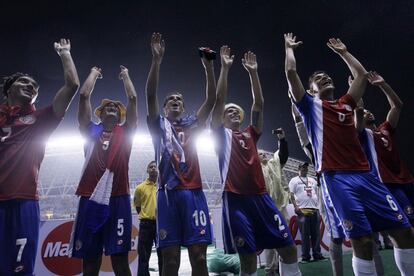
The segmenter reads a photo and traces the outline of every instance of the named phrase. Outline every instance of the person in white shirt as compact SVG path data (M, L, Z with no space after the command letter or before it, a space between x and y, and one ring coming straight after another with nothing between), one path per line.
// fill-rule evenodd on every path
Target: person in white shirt
M299 165L298 169L299 171L299 175L291 179L289 183L289 188L291 195L291 200L294 206L298 224L302 239L302 262L310 262L311 258L310 253L310 248L312 247L313 260L316 261L326 259L321 255L320 238L320 216L318 208L318 186L316 180L307 176L309 164L306 162Z

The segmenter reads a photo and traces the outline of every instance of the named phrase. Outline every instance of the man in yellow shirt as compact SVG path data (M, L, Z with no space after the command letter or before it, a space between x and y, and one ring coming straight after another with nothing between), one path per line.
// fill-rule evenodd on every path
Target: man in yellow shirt
M151 161L147 167L148 178L137 186L134 195L134 205L139 215L140 222L139 229L138 252L138 276L149 276L149 261L153 243L156 243L156 201L158 169L155 161ZM160 253L157 249L159 272L162 276L162 258Z

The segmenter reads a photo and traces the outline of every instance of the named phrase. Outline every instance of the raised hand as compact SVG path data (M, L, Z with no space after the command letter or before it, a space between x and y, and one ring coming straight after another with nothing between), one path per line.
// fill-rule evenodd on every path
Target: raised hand
M119 78L121 80L125 79L124 78L129 76L128 74L129 72L127 68L125 66L121 65L120 64L121 73L120 71Z
M102 69L98 67L95 66L91 68L91 73L96 75L97 80L98 79L102 79L103 78Z
M165 43L163 39L162 40L162 35L159 33L153 33L151 37L151 49L153 57L157 62L161 63L165 50Z
M249 73L257 71L258 66L257 63L256 56L253 52L249 51L244 54L244 58L242 59L242 63L244 67Z
M65 39L61 38L59 42L55 42L54 44L54 48L58 55L60 56L64 51L70 52L71 46L70 41L69 39Z
M385 83L385 81L381 75L380 75L375 71L371 71L366 75L368 80L372 85L379 86Z
M296 41L296 36L293 35L293 33L286 33L288 34L284 34L285 44L285 49L292 48L290 49L295 49L299 46L303 44L303 42L301 41Z
M202 64L205 69L209 68L213 68L214 67L213 62L213 60L209 60L204 57L202 57L201 60Z
M231 67L233 63L234 57L234 55L231 55L230 57L231 51L231 49L226 45L225 45L221 47L220 50L221 63L223 68L227 68L227 69Z
M327 41L327 46L331 49L336 53L338 54L342 54L346 52L347 52L347 48L345 44L338 38L330 38L328 42Z

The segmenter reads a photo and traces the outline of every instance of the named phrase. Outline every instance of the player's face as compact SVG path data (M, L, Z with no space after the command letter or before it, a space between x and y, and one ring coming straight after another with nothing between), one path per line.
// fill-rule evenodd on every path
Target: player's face
M238 108L232 107L228 107L224 112L224 126L231 129L238 129L241 123L241 116L240 111Z
M120 117L120 113L118 108L116 104L114 103L108 103L103 109L101 115L101 121L104 122L110 121L114 121L118 122Z
M18 101L19 102L29 103L32 104L36 99L38 95L38 92L39 86L35 80L30 77L26 76L21 76L23 77L18 78L10 87L7 93L8 93L8 97L9 97Z
M155 162L152 162L152 163L148 165L147 170L148 175L152 177L157 177L158 175L158 170L157 166Z
M370 111L365 109L364 112L364 122L367 126L368 125L375 123L375 116Z
M177 94L173 94L167 98L164 109L165 114L167 117L171 117L175 118L180 116L184 111L184 104L182 96Z
M311 89L314 94L318 94L320 99L324 99L333 92L334 88L335 88L332 79L325 73L319 73L313 77L311 84Z

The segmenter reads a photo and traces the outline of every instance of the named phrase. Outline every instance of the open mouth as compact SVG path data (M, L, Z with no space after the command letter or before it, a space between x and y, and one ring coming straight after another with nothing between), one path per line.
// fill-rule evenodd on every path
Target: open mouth
M325 79L320 82L320 83L322 87L332 86L332 80L330 79Z

